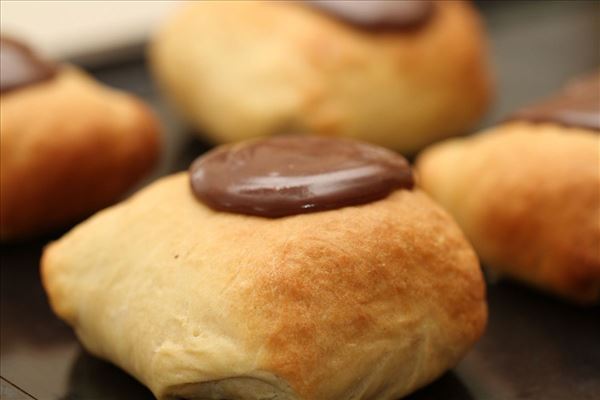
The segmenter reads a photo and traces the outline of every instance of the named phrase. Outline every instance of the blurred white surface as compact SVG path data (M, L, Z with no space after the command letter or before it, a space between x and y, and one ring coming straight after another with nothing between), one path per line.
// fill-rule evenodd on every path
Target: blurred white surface
M4 34L25 40L42 53L50 58L58 60L73 60L89 65L109 62L115 59L129 56L133 53L139 52L149 36L171 9L177 6L178 1L47 1L27 1L1 0L0 5L0 31Z

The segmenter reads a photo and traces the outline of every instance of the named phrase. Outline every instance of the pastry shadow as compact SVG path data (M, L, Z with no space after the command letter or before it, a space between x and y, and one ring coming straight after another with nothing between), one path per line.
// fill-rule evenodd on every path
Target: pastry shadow
M81 349L70 371L68 381L68 393L59 400L104 400L108 399L115 400L155 400L155 398L149 390L125 372L117 367L111 364L93 356Z
M39 350L74 341L74 336L71 329L63 322L54 316L47 301L40 277L39 265L40 259L44 246L49 242L59 237L61 232L38 239L14 243L1 243L0 248L0 332L3 353L7 354L17 350L21 347Z
M405 400L429 400L433 399L456 400L474 400L475 398L469 391L459 378L453 371L449 371L435 381L412 394L402 399Z

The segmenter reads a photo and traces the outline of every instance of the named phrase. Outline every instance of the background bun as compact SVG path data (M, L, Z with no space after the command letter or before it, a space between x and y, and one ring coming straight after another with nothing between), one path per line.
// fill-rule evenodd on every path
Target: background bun
M135 97L103 86L81 71L71 67L62 67L58 75L50 80L2 94L0 116L1 153L0 160L0 238L15 239L41 234L76 221L115 201L151 170L158 158L159 146L159 124L149 108Z
M365 140L409 154L441 138L467 132L480 118L487 108L491 95L490 71L487 63L485 34L478 14L468 3L459 1L437 1L430 19L418 27L377 30L358 26L334 17L302 2L272 1L206 1L187 4L175 13L158 32L150 48L150 59L157 80L175 106L202 134L219 143L289 132L307 132L333 136L345 136Z
M599 302L600 295L600 137L596 132L548 123L511 122L501 125L473 138L453 140L431 147L418 159L417 168L420 185L453 215L473 244L484 265L499 273L528 283L576 302L585 303Z

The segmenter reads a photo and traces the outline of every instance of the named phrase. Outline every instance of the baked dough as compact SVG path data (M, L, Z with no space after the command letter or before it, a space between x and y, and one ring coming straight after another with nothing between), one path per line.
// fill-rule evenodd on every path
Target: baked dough
M159 147L159 126L148 107L134 97L108 88L99 84L83 72L73 67L63 66L55 78L2 94L0 98L0 236L3 240L27 237L61 227L112 203L151 169L157 159Z
M454 365L481 334L487 317L483 282L475 254L452 218L419 190L397 190L384 199L364 205L274 219L213 211L193 197L186 172L162 179L122 203L97 214L48 247L42 258L42 276L53 310L73 327L85 347L92 353L117 364L149 387L158 399L325 400L396 399L434 380Z
M473 244L483 263L498 274L512 277L576 302L591 303L600 301L600 136L592 130L565 127L551 123L535 123L518 121L503 124L473 138L451 140L428 149L418 160L417 167L420 184L432 197L450 211Z
M292 132L306 132L335 136L345 136L372 142L409 154L441 138L464 133L475 124L486 110L491 96L490 71L487 63L485 34L479 16L470 4L460 1L438 1L430 21L415 29L380 32L360 28L332 17L301 2L271 1L203 1L186 4L168 20L156 35L149 49L150 60L157 81L179 111L203 134L218 143L239 141L247 138Z

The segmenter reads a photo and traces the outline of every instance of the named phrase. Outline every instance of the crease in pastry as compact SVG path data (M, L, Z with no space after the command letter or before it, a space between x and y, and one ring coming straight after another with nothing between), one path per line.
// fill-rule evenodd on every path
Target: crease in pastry
M200 383L185 384L178 387L171 388L167 391L174 394L169 395L165 400L200 400L223 399L254 400L299 400L300 398L280 379L267 373L262 373L258 372L256 376L244 376L230 377L222 379Z

